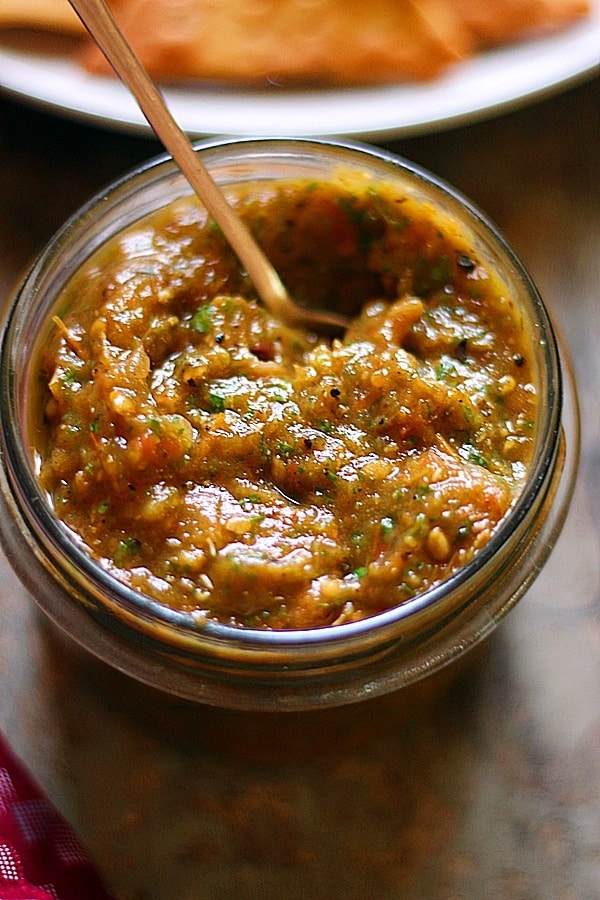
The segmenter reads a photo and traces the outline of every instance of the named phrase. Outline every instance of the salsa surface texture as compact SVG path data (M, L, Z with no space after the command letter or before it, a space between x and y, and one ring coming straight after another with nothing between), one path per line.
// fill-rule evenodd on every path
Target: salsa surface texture
M486 544L522 490L534 443L537 398L531 336L503 282L479 259L456 223L400 194L393 186L341 180L339 185L307 180L248 185L231 196L296 299L316 306L329 304L356 317L343 340L326 340L285 326L263 309L219 231L193 199L179 200L108 242L66 288L57 307L52 334L40 353L39 476L56 512L92 556L121 581L167 605L205 619L254 628L312 628L363 618L400 604L449 577Z

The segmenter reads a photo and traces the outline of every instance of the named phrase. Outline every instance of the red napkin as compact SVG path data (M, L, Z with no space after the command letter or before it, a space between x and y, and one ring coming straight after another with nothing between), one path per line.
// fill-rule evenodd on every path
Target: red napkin
M111 900L91 860L70 826L45 796L23 765L14 755L0 736L0 900Z

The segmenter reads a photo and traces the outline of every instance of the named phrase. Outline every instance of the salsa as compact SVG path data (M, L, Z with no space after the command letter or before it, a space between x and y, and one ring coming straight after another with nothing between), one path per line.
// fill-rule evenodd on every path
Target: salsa
M533 451L537 402L531 337L504 283L477 253L453 219L400 193L396 187L342 179L337 183L295 179L231 189L231 198L299 303L333 306L354 317L343 339L331 339L286 326L259 305L251 283L202 206L191 197L178 200L107 242L65 288L40 358L38 475L58 516L94 558L120 581L168 606L192 613L199 626L208 619L251 628L300 629L353 621L396 606L451 576L486 544L521 492Z

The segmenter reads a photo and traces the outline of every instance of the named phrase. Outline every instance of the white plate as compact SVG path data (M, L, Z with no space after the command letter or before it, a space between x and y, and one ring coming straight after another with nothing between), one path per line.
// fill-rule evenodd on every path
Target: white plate
M193 137L220 134L240 136L344 136L377 140L421 133L489 117L590 77L600 64L600 0L595 0L592 17L556 34L487 52L459 65L433 83L353 89L317 90L246 90L218 88L214 84L168 87L163 90L179 123ZM24 101L64 115L119 130L147 133L148 127L133 100L118 80L87 75L54 45L43 48L11 43L6 36L0 38L0 91Z

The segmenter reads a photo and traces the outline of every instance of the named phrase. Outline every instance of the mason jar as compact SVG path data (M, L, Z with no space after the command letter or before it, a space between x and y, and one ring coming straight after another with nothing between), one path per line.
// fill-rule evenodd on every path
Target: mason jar
M40 254L18 288L3 324L0 369L1 504L0 535L7 557L32 597L68 640L127 676L182 700L223 709L261 712L314 710L342 706L404 689L457 662L483 641L525 593L545 563L560 532L571 496L578 458L578 419L576 393L567 359L535 285L498 230L464 196L429 173L385 151L355 144L305 140L274 139L270 140L208 140L196 147L214 179L223 186L296 178L335 179L340 167L397 187L399 191L452 217L469 235L483 261L502 276L532 336L539 400L533 457L520 495L487 544L465 565L446 580L399 605L363 619L318 628L270 630L236 626L207 619L199 628L197 618L135 591L111 576L78 542L58 518L38 480L33 451L37 438L32 403L37 391L39 348L63 288L97 249L132 224L192 190L171 160L163 156L139 167L93 198L63 226Z

